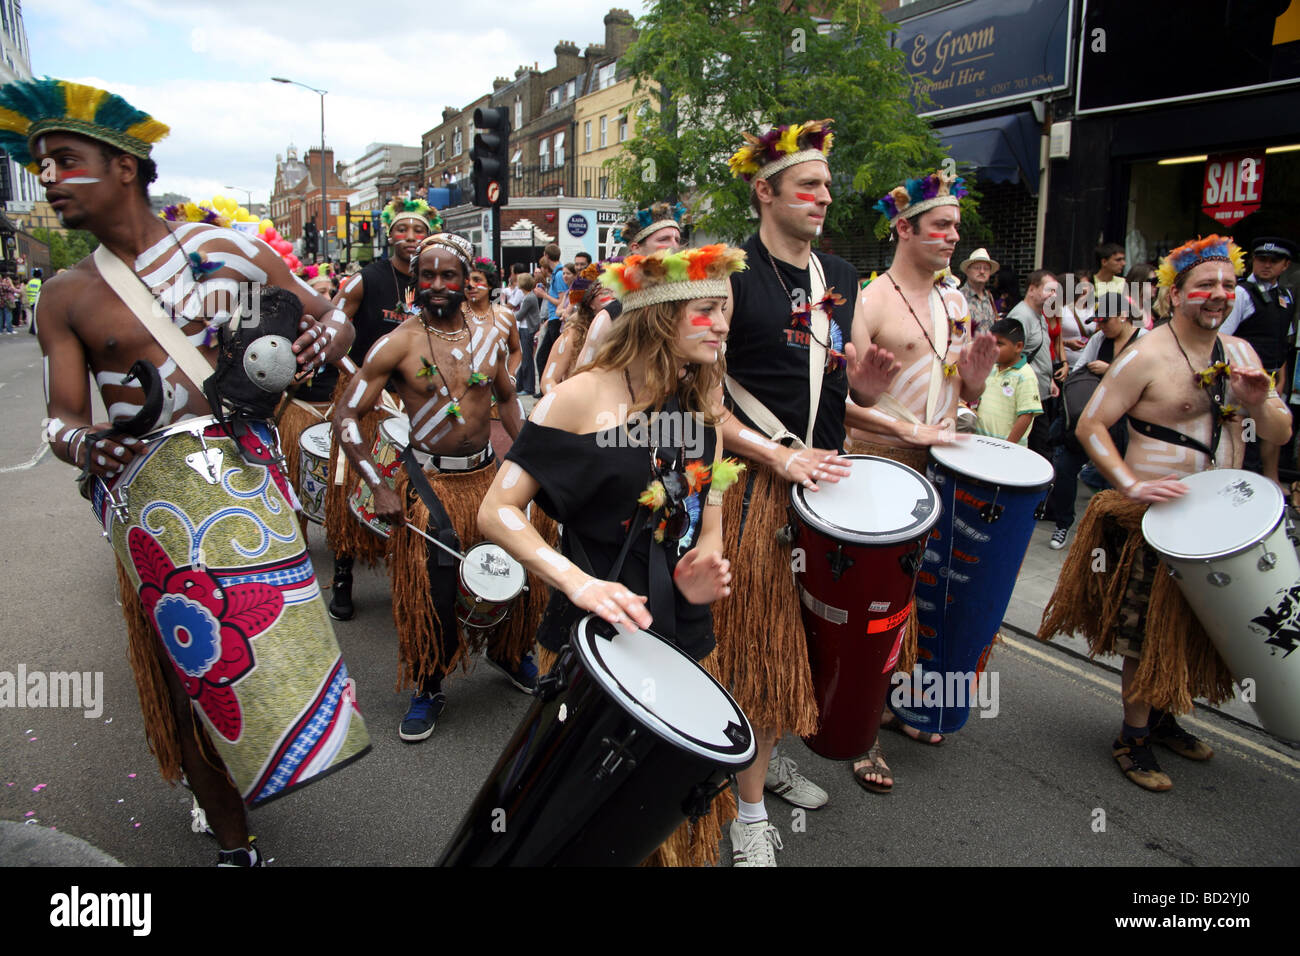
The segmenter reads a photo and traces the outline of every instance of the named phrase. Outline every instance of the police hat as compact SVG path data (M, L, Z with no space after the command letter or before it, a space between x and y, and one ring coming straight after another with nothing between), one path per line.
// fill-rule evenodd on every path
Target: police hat
M1252 255L1269 255L1294 261L1297 257L1297 245L1293 241L1278 237L1266 237L1256 238L1251 248Z

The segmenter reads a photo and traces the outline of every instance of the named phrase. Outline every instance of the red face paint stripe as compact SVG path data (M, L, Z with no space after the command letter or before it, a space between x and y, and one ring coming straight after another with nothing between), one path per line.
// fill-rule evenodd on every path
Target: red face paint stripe
M797 192L794 194L797 199L808 202L816 202L817 198L814 194Z
M89 170L82 168L73 169L60 171L59 177L60 181L71 178L84 177L89 176Z
M421 289L429 289L432 287L432 283L428 281L421 280L419 284Z
M942 239L946 238L946 234L941 232L937 233L935 232L927 233L928 238L935 239Z
M712 319L704 315L696 315L691 317L691 325L699 327L707 327L712 325Z

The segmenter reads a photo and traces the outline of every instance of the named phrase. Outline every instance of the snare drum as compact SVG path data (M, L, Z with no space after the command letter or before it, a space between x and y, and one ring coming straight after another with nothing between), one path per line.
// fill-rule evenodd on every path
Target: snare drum
M1191 490L1176 500L1153 504L1142 520L1143 536L1169 567L1187 601L1239 684L1247 679L1254 681L1254 707L1266 729L1288 740L1300 740L1300 654L1293 654L1300 642L1300 565L1285 515L1283 494L1273 482L1248 471L1224 469L1190 475L1180 479Z
M879 457L848 455L853 464L850 476L813 493L796 483L791 492L797 527L795 565L812 675L820 717L820 730L806 741L813 751L829 759L848 759L864 753L874 741L887 691L911 612L911 602L925 542L940 513L937 491L925 477L903 464Z
M688 816L702 816L731 775L751 765L756 754L751 725L730 695L690 657L653 633L612 626L590 614L577 623L553 670L539 682L538 696L444 851L439 865L637 865L647 858Z
M915 592L918 617L918 663L898 705L891 694L890 708L906 725L933 733L953 733L966 723L993 641L1005 615L1034 527L1034 512L1045 497L1055 474L1050 462L1021 445L987 436L975 436L950 445L932 446L927 475L938 489L944 514L931 533Z
M514 601L527 589L527 576L524 568L499 546L490 542L481 542L468 550L460 566L457 602L457 617L466 628L489 629L496 626L508 616Z
M324 525L325 497L330 477L330 453L332 428L330 422L321 422L304 429L299 438L300 453L299 482L298 490L304 517L317 524Z
M377 466L378 475L390 488L395 487L395 475L403 466L399 456L409 443L410 429L408 417L402 415L392 415L380 422L372 449L372 456ZM348 500L348 508L360 523L384 538L389 537L391 530L388 523L376 517L372 509L373 493L363 477L358 477Z

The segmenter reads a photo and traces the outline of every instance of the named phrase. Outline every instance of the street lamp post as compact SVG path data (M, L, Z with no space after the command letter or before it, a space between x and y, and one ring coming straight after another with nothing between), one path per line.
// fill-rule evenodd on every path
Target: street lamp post
M246 208L251 215L252 209L251 190L244 187L240 187L236 185L227 185L223 188L246 192L247 202Z
M321 221L318 227L321 245L319 260L323 261L328 260L328 233L325 150L324 119L324 97L327 92L287 78L273 77L272 80L279 83L297 85L319 94L320 98L321 120L321 142L320 153L321 175Z

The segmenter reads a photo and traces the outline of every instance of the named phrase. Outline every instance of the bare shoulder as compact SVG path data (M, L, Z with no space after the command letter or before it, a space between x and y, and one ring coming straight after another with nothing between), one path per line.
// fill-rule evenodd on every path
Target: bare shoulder
M77 310L78 306L89 307L98 302L102 305L102 296L111 293L91 259L88 255L71 268L60 273L42 284L40 305L42 324L52 319L67 319Z
M1252 345L1244 339L1236 336L1223 334L1220 337L1230 362L1239 365L1245 365L1249 367L1262 368L1262 363Z
M562 430L580 434L589 431L601 404L601 397L605 390L603 379L607 373L590 371L578 374L555 386L535 407L531 420Z

